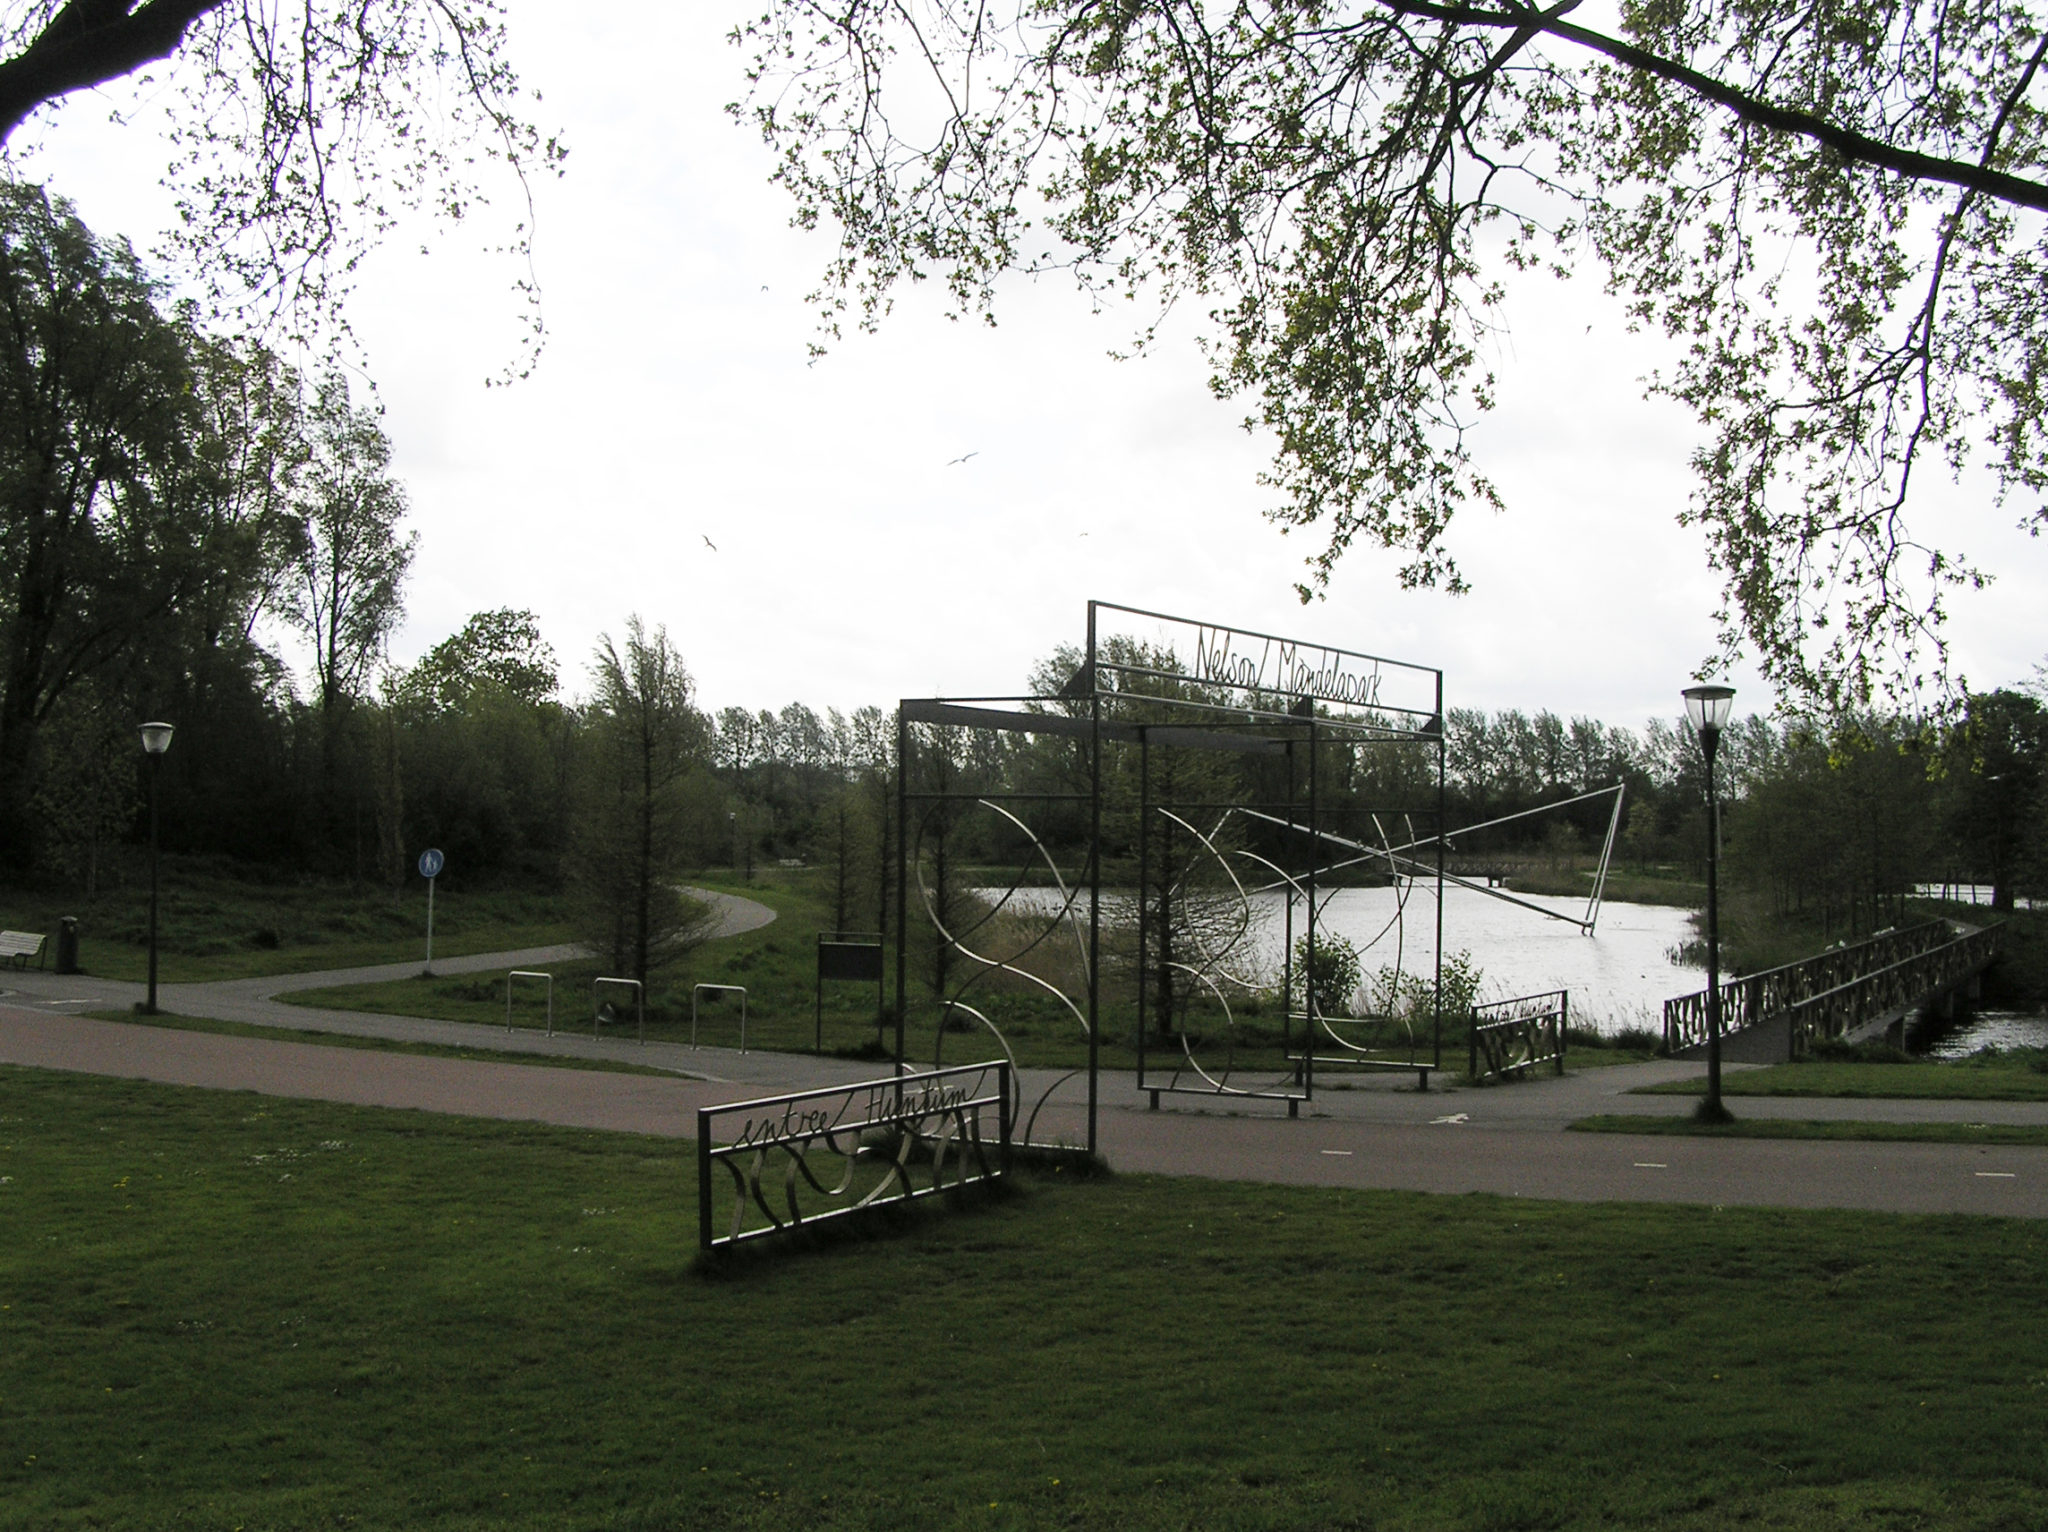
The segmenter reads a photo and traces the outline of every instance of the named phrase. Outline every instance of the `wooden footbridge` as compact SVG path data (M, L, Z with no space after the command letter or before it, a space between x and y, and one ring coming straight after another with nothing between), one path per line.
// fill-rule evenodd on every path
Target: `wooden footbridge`
M1960 931L1944 922L1930 921L1889 931L1792 964L1728 980L1722 984L1722 1057L1732 1062L1784 1062L1804 1057L1815 1041L1838 1038L1857 1041L1903 1031L1915 1015L1934 1014L1949 1018L1976 998L1980 977L1997 952L1999 926ZM1664 1006L1665 1051L1675 1056L1703 1056L1708 1036L1707 990L1666 1001Z

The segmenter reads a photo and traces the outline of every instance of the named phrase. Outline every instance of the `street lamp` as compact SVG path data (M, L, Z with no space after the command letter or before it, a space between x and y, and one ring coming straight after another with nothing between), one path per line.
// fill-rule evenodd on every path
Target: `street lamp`
M157 1015L158 941L158 825L159 783L161 759L169 748L174 730L172 725L164 722L145 722L140 728L142 746L149 763L150 795L150 881L148 983L147 998L141 1009L144 1015Z
M1708 891L1707 914L1708 1028L1708 1093L1696 1115L1703 1122L1731 1121L1721 1097L1721 1064L1722 1000L1720 986L1718 915L1718 866L1720 847L1718 798L1714 781L1714 765L1719 739L1731 712L1734 688L1718 685L1698 685L1682 690L1687 717L1698 737L1705 761L1708 805Z

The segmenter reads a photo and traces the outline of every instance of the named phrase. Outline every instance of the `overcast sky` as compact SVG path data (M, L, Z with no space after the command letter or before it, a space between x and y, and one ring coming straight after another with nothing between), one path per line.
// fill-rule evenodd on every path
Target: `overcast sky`
M1510 509L1462 517L1450 540L1475 590L1461 599L1399 590L1391 555L1351 552L1324 599L1303 608L1292 594L1314 534L1283 535L1264 519L1266 442L1237 427L1244 408L1213 400L1187 326L1143 362L1110 361L1140 315L1094 315L1068 282L1017 280L1002 295L999 329L947 323L938 293L908 293L878 337L852 337L815 365L805 355L815 324L803 301L831 251L827 238L793 231L764 147L722 109L743 90L742 57L724 38L745 5L507 0L514 59L571 150L565 179L538 187L537 265L550 340L529 381L486 388L518 347L513 271L480 255L492 227L395 237L369 264L352 310L421 538L394 660L409 663L482 608L530 607L578 691L593 644L632 613L668 628L710 707L891 704L901 696L1009 693L1054 645L1080 642L1090 596L1441 666L1452 706L1557 710L1632 725L1678 712L1677 691L1711 649L1716 592L1697 532L1678 528L1696 427L1671 405L1643 402L1639 380L1657 361L1589 282L1520 290L1498 365L1501 403L1472 440ZM1957 667L1978 687L2023 681L2048 649L2048 557L1981 493L1934 486L1917 524L1999 572L1991 592L1953 599ZM77 203L91 226L147 246L166 216L149 128L106 124L124 94L70 104L28 167ZM1741 712L1769 699L1753 677L1737 674Z

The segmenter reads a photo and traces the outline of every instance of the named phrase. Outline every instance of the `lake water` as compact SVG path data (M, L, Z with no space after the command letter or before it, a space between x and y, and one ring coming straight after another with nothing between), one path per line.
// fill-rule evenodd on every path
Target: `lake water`
M1557 989L1569 989L1574 1024L1609 1033L1624 1027L1645 1027L1661 1034L1663 1001L1705 988L1704 972L1673 963L1668 953L1693 935L1687 910L1612 902L1602 905L1594 934L1479 892L1450 885L1445 887L1444 942L1450 954L1468 950L1483 974L1480 999L1502 999ZM1352 941L1368 974L1391 965L1425 977L1434 971L1436 926L1435 888L1418 882L1406 888L1339 889L1324 902L1318 926ZM1277 986L1285 940L1282 896L1276 893L1252 895L1259 919L1251 936L1253 977ZM1585 900L1516 894L1527 903L1577 918L1584 915ZM1010 902L1013 909L1048 911L1058 906L1051 890L1024 890ZM1119 897L1111 908L1128 908L1128 899Z
M1928 1051L1933 1058L1962 1058L1990 1048L2048 1048L2048 1015L1984 1010L1971 1016L1959 1027L1943 1036Z

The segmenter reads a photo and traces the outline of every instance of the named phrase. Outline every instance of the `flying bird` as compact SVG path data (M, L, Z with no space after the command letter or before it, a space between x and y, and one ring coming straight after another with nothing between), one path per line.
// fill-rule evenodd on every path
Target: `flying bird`
M971 458L978 455L978 451L972 451L962 456L949 461L947 466L954 466L965 462Z
M714 553L718 551L717 545L712 542L708 535L700 534L706 546Z

